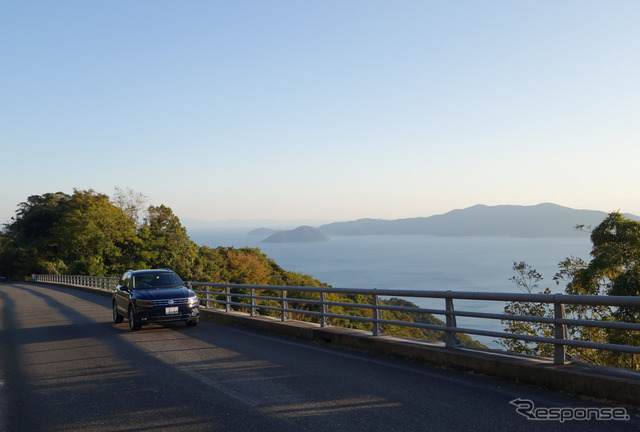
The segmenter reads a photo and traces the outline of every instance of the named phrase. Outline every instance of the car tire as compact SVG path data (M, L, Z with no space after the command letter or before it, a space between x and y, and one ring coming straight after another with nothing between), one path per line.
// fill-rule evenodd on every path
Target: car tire
M198 324L199 320L197 318L192 320L187 320L186 322L186 326L189 327L194 327Z
M118 324L122 322L124 318L117 310L116 302L114 301L112 305L113 313L113 320L114 324Z
M130 306L129 309L129 326L131 331L136 331L140 330L141 326L141 325L136 318L132 306Z

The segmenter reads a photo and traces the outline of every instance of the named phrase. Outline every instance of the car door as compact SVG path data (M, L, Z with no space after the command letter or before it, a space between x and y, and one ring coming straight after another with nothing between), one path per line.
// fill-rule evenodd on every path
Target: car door
M115 297L116 305L119 311L122 315L127 316L129 300L131 295L131 272L125 272L122 277L117 287L116 286Z

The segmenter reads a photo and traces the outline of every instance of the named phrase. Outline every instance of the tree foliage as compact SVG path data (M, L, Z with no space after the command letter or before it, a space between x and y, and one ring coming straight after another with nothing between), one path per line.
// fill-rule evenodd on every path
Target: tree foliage
M510 280L521 290L527 293L551 294L550 288L546 288L542 291L537 291L540 283L543 279L542 275L529 265L524 262L513 262L513 269L515 274ZM516 320L502 320L506 332L522 335L552 337L553 329L549 324ZM549 304L513 301L506 304L504 310L505 314L520 316L545 317L553 317L553 308ZM503 339L498 342L510 351L524 354L548 357L553 356L553 346L549 344L512 339Z
M134 221L118 208L110 202L108 196L90 191L76 191L69 199L66 210L59 218L52 230L54 236L57 240L59 256L63 258L67 267L66 272L72 274L85 274L99 276L106 276L124 271L128 265L127 256L123 253L136 236Z
M58 222L68 209L70 196L61 192L30 196L26 201L19 204L15 216L10 223L5 226L0 257L0 273L6 276L25 275L34 272L58 273L66 270L66 265L59 255L58 244L53 231Z
M162 205L158 206L149 206L148 215L143 226L138 231L143 244L143 260L148 268L171 268L186 279L193 279L193 270L199 250L197 244L190 239L185 228L181 224L179 219L168 206Z
M566 283L565 290L566 294L587 295L640 296L640 223L626 218L616 211L608 215L591 233L590 239L592 244L591 259L588 263L580 258L569 257L558 264L559 270L554 277L557 284ZM635 323L640 323L640 307L616 307L581 305L567 306L566 313L570 318ZM640 345L637 332L587 327L569 327L569 338L588 341L636 346ZM583 348L568 348L568 353L576 358L592 364L609 365L634 369L639 369L638 356L635 355ZM552 309L518 302L511 302L505 308L505 313L538 317L544 316L553 317ZM516 274L512 279L517 285L522 286L531 283L530 287L538 288L538 282L543 278L534 270L523 262L518 266L514 263ZM505 330L512 333L551 336L550 326L532 324L508 322ZM517 341L500 342L514 352L549 356L549 345L535 346ZM528 279L527 275L535 275ZM550 292L548 288L543 292Z

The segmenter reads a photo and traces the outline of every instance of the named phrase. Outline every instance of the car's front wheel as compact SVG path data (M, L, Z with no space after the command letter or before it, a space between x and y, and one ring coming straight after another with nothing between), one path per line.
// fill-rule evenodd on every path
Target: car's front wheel
M141 324L140 324L135 316L134 311L132 306L130 306L129 309L129 326L131 331L136 331L140 330L141 326Z
M198 323L198 318L190 320L188 320L186 322L186 326L189 327L195 327Z
M122 322L124 318L117 310L116 302L114 300L112 305L113 309L113 322L116 324L118 324Z

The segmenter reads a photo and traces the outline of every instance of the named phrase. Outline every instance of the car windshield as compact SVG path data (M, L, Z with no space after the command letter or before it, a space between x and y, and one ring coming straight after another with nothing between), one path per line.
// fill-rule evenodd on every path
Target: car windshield
M167 272L146 272L148 273L135 274L133 277L133 289L156 289L180 287L184 285L175 273Z

